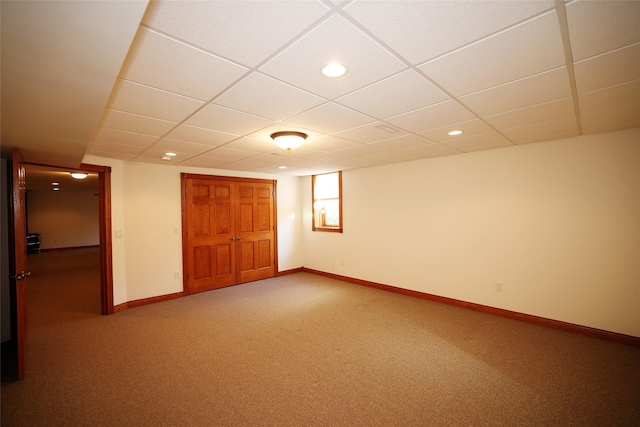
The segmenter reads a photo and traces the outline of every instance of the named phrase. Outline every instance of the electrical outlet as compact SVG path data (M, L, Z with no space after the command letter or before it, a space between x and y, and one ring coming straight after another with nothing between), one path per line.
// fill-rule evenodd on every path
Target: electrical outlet
M502 292L503 290L503 284L500 282L496 282L495 285L495 291L498 292Z

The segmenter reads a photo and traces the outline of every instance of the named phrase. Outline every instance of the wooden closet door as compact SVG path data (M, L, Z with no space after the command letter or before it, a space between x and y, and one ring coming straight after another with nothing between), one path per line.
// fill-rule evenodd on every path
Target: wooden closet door
M186 294L205 291L275 276L277 261L275 257L276 252L275 195L275 181L237 178L213 177L184 174L182 178L183 194L183 254L184 288Z
M201 179L187 179L186 192L186 255L186 265L185 290L189 293L200 292L236 284L235 255L235 229L233 203L234 205L234 183L230 182Z
M274 183L238 182L236 186L236 255L238 283L243 283L275 276L275 262L274 258L275 248L274 238L275 234L274 213Z

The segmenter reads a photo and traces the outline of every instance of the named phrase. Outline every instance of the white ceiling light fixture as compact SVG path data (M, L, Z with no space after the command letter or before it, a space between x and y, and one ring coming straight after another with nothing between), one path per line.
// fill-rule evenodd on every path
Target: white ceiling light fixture
M271 137L278 146L283 149L290 150L294 149L299 148L307 137L307 135L301 132L289 131L284 131L282 132L278 132L271 134Z
M346 67L338 62L332 62L322 67L322 73L327 77L331 77L333 78L343 76L346 72Z
M77 172L70 172L70 174L74 179L78 179L81 180L87 178L88 174L87 173Z
M464 132L460 130L454 130L449 132L448 131L448 135L452 136L456 136L461 134Z
M177 154L173 152L167 152L166 151L165 156L172 157L178 156L177 155Z

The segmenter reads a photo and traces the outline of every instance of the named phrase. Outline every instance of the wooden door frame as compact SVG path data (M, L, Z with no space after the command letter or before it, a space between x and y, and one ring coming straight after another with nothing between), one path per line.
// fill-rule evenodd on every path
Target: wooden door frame
M28 319L28 297L27 288L28 284L27 277L31 274L28 270L26 244L26 175L23 158L19 150L13 149L11 159L11 184L10 188L11 192L10 223L9 231L12 242L9 246L10 269L8 273L12 276L9 280L16 284L11 287L11 300L12 320L11 331L13 343L11 357L15 357L15 374L18 380L23 380L26 375L26 370L28 339L27 323Z
M187 244L187 179L198 179L216 181L247 182L256 183L265 183L273 185L273 189L274 247L274 277L278 275L278 237L277 196L277 180L260 179L213 175L194 174L186 173L181 173L181 204L182 226L182 248L183 270L183 289L184 295L190 295L186 273L188 271L187 256L188 249Z
M107 166L101 166L82 163L79 168L84 171L98 173L99 221L100 257L101 309L101 315L109 315L114 313L113 290L112 234L111 197L111 168Z

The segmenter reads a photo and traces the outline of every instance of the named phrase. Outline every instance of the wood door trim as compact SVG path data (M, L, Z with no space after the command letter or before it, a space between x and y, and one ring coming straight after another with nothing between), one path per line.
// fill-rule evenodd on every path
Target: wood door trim
M218 180L219 181L243 182L262 183L275 183L276 180L263 179L259 179L239 177L220 176L214 175L193 174L185 173L181 173L181 178L190 179Z
M108 315L114 313L113 292L113 268L112 245L112 225L111 192L111 168L107 166L103 166L81 163L80 168L85 171L98 173L99 179L98 185L99 209L99 227L100 249L100 263L101 267L100 271L101 293L101 314Z

